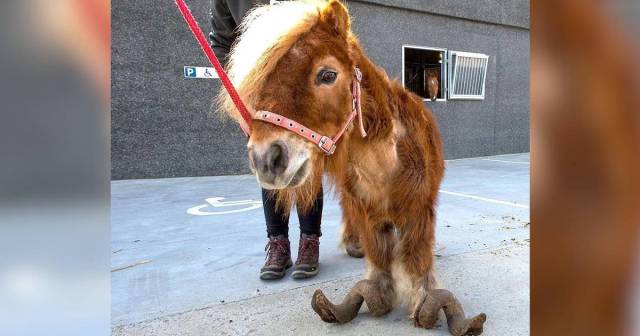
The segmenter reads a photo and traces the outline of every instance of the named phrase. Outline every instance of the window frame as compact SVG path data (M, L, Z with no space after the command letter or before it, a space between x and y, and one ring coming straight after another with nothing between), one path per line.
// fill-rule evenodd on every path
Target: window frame
M448 90L449 73L448 64L449 53L447 49L443 48L430 47L426 46L420 46L407 44L403 44L402 48L401 79L402 87L405 88L405 52L406 48L413 49L435 51L443 53L443 56L441 66L441 75L440 81L442 85L442 98L436 99L435 103L436 102L445 102L449 99ZM421 97L423 102L428 101L430 102L431 100L427 98Z
M489 55L478 53L458 51L448 51L447 59L447 63L449 77L447 84L450 88L447 95L449 100L485 100L486 96L486 87L487 75L489 64ZM480 59L484 60L485 64L482 80L482 94L478 95L469 95L455 94L457 67L454 68L453 63L454 57L459 56ZM460 63L456 63L456 65Z

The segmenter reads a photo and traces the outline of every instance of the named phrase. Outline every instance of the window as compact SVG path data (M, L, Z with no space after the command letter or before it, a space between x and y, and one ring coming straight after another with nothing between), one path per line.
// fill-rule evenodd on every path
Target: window
M488 56L483 54L460 52L452 51L450 56L451 76L451 90L448 96L452 99L484 99L485 93L485 80L488 62Z
M430 99L445 100L446 96L444 84L445 74L446 69L443 65L446 57L446 50L434 48L426 48L410 46L405 46L403 49L403 62L404 66L403 81L403 85L410 90L425 99Z
M403 77L402 82L404 86L424 99L443 101L457 99L468 99L483 100L485 96L485 83L489 56L483 54L455 51L449 51L445 49L410 46L403 46Z

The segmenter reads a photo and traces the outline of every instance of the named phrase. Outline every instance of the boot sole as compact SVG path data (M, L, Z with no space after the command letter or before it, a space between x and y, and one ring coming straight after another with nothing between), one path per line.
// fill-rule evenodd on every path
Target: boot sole
M316 269L313 271L298 270L294 270L291 276L295 279L301 279L310 278L315 276L319 273L319 269L317 266Z
M283 278L286 273L287 270L292 267L292 263L290 263L286 265L284 270L280 272L269 270L261 271L260 275L260 279L265 280L277 280Z

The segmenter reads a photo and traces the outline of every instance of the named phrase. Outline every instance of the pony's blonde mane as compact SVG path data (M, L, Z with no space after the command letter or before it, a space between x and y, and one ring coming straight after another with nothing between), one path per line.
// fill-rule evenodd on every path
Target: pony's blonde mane
M251 109L252 103L251 98L276 65L278 60L286 53L302 34L309 31L317 23L320 16L320 11L327 2L322 0L308 1L285 1L256 7L244 18L239 28L239 35L231 50L227 67L228 75L248 108ZM218 97L218 111L228 114L239 123L245 123L225 90L220 90Z

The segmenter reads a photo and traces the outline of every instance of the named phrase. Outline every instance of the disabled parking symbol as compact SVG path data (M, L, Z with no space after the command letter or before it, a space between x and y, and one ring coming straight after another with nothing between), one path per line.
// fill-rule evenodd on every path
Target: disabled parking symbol
M249 200L231 201L224 201L225 197L214 197L205 199L206 204L195 206L187 210L188 214L196 216L203 216L220 215L250 211L262 207L262 202L260 201ZM242 207L238 209L225 210L219 208L226 208L229 207ZM203 211L207 208L212 208L213 211ZM219 209L223 211L217 211L216 209Z

